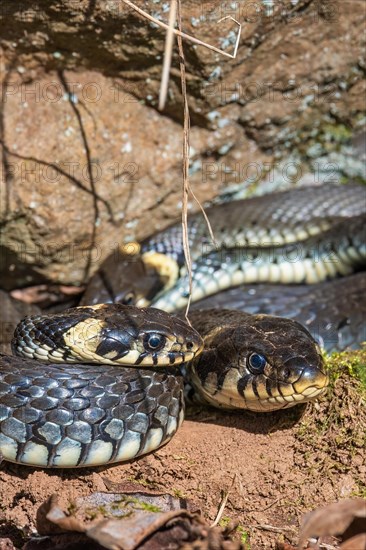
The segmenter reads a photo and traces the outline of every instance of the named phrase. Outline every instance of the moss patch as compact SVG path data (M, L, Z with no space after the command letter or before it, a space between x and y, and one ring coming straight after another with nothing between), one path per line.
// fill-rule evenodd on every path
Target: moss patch
M295 452L298 457L297 461L303 468L307 469L312 478L322 477L333 480L336 485L338 475L351 473L354 480L355 487L353 491L353 496L362 496L366 490L363 457L366 441L366 416L365 412L366 398L366 349L355 352L346 352L333 354L327 361L330 374L330 386L327 394L321 401L311 404L298 427L296 437L298 444Z

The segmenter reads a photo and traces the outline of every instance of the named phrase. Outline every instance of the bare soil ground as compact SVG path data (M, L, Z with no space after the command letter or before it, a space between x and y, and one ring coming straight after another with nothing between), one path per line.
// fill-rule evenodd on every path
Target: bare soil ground
M249 413L233 414L210 409L190 411L182 427L170 443L156 452L131 463L95 469L63 470L43 470L2 463L0 471L0 537L9 537L18 548L32 534L36 532L35 521L38 508L53 492L69 502L77 497L107 490L106 482L136 481L144 487L154 489L190 499L209 522L215 520L224 492L229 491L229 497L219 525L238 522L236 537L242 540L244 549L276 548L276 542L296 543L302 515L317 507L348 497L365 495L364 481L366 476L364 435L366 431L364 387L354 376L354 368L365 363L366 351L350 354L341 354L332 360L333 372L333 385L330 394L317 403L274 413L261 415Z

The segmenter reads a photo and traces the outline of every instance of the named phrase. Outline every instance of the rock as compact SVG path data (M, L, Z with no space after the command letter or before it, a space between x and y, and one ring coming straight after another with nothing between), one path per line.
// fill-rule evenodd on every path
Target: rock
M11 354L11 341L16 326L24 316L28 315L33 315L41 312L37 306L20 301L13 298L7 293L1 290L0 291L0 308L1 312L0 333L0 352L8 354Z
M27 8L10 0L3 0L0 17L5 23L2 30L0 76L4 87L0 133L2 148L2 169L0 222L3 227L0 274L3 288L9 289L49 281L61 284L84 284L116 245L126 240L141 239L179 217L181 196L182 105L179 68L176 49L173 58L167 106L162 114L156 111L165 33L117 0L104 3L42 0ZM324 125L352 129L361 125L365 90L362 78L362 0L340 3L283 0L275 5L234 3L231 7L218 1L203 3L184 2L184 31L232 53L237 29L232 20L218 21L222 16L232 16L243 24L237 59L232 60L206 48L185 41L188 96L191 118L191 182L200 201L210 200L227 186L244 182L249 188L267 176L276 159L284 159L295 149L304 152L305 146L324 134ZM167 21L167 4L151 0L137 3L155 17ZM335 141L345 139L342 133Z
M26 85L25 92L19 79L12 79L13 86L18 86L18 91L7 99L6 112L11 124L6 126L4 143L8 174L3 191L5 198L3 215L6 219L3 237L6 288L12 287L19 277L18 286L38 282L41 277L68 284L80 284L115 247L125 239L146 235L179 215L181 159L181 127L176 122L161 116L132 97L126 103L114 101L113 80L88 71L81 74L65 72L62 79L54 73L36 81L40 96L30 92L34 84ZM206 130L193 130L191 143L197 155L203 155L209 147L219 149L225 142L225 135L230 134L234 140L240 137L234 127L214 137ZM214 195L215 189L209 180L199 186L198 193L201 200ZM82 98L87 89L96 91L99 99L90 105ZM54 102L46 101L43 96L55 89ZM74 90L70 100L66 86ZM32 271L26 273L26 265L32 266ZM22 103L22 94L28 99Z

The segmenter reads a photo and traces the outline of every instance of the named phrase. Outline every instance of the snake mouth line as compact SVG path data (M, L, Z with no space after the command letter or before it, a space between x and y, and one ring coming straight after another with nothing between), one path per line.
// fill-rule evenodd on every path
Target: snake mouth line
M276 379L267 378L271 383L269 387L263 380L259 383L256 377L250 378L244 388L240 388L242 378L236 369L231 369L231 378L227 374L227 381L222 386L218 386L217 378L213 375L209 377L201 384L196 374L191 377L192 382L198 392L204 400L217 407L225 409L246 409L257 412L263 412L292 407L298 404L313 400L323 394L328 389L329 377L320 368L310 367L304 369L295 381L285 383Z
M249 410L255 412L266 412L289 408L301 403L305 403L323 395L327 391L327 386L321 388L315 387L307 387L306 394L302 393L296 393L286 396L279 395L275 397L270 397L256 401L246 400L242 397L226 397L224 403L219 391L214 395L205 395L206 400L217 407L227 409L236 409Z
M326 392L327 386L323 386L322 388L316 387L309 387L302 393L294 393L293 395L285 396L281 396L271 397L266 400L263 400L264 403L275 403L279 404L282 403L284 404L284 408L292 406L302 402L313 400L315 398L320 396Z
M281 408L288 408L304 402L311 401L325 393L328 387L329 381L328 375L317 367L315 377L313 369L305 369L298 379L290 384L289 385L294 391L288 395L283 395L280 389L280 395L272 396L265 399L258 403L259 407L255 410L269 410L272 405L274 409ZM312 380L308 377L312 375ZM282 407L278 406L282 404Z

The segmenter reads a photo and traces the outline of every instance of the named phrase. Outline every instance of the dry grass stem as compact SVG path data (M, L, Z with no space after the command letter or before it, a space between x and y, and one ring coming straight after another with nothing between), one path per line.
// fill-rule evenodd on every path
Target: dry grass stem
M215 246L218 247L218 244L215 238L212 228L211 224L204 208L199 200L195 194L190 184L189 185L189 191L201 210L205 220L210 236L211 239Z
M237 477L237 473L235 473L229 488L223 493L223 497L216 517L214 521L211 525L210 528L214 527L218 525L222 517L224 510L226 506L229 495L233 487Z
M181 29L173 29L172 33L178 36L196 44L201 45L209 49L227 57L234 59L236 56L240 38L241 30L241 24L237 20L230 16L226 16L218 21L218 24L224 20L229 19L233 21L238 27L238 33L234 49L234 53L230 54L222 50L211 45L181 31ZM126 4L138 13L147 19L159 26L167 30L170 29L169 25L155 18L137 6L129 0L121 0Z
M182 39L181 35L178 35L177 40L180 59L181 85L182 89L184 121L183 124L183 170L182 193L182 221L183 243L183 247L187 268L189 284L189 296L186 309L185 316L188 323L188 313L191 301L192 283L192 262L189 245L188 222L188 203L189 181L189 157L190 119L188 101L187 97L185 63ZM177 20L179 29L181 29L181 0L178 0L178 15Z
M171 0L171 4L170 8L168 25L169 27L166 36L163 65L161 85L160 88L159 100L158 109L163 110L165 106L168 88L169 76L171 64L173 45L173 33L176 20L176 16L177 4L176 0Z
M227 19L231 20L239 27L233 54L229 54L202 41L182 32L181 4L181 0L171 0L171 2L168 25L153 17L129 0L121 0L127 5L145 18L153 22L157 25L167 30L164 54L164 58L158 108L161 110L164 108L167 94L172 55L173 43L173 34L177 35L178 49L179 50L181 82L183 102L184 119L183 128L183 166L182 215L183 247L187 269L189 285L189 294L185 314L185 318L189 324L188 314L191 302L192 284L192 262L189 245L188 222L188 197L189 191L201 210L207 225L210 236L215 246L217 245L210 222L202 205L191 188L189 181L190 117L187 96L185 62L182 39L185 39L196 44L201 45L211 50L231 58L236 58L241 32L241 24L236 20L230 16L223 17L217 22L219 23ZM178 29L174 28L177 9L178 11Z

